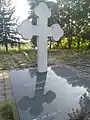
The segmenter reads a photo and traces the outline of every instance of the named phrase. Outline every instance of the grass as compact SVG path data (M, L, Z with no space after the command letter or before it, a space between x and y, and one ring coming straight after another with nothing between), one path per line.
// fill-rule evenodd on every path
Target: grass
M32 50L28 51L26 51L28 55L30 60L31 60L31 63L35 62L37 59L37 55L36 51Z
M6 101L6 100L0 103L0 115L1 119L6 120L14 120L13 115L12 109L13 105L10 101Z
M88 50L82 50L84 51L80 50L58 50L56 53L55 51L53 55L55 56L56 61L61 62L65 64L75 66L75 64L78 65L78 63L87 62L87 64L90 60L90 50L86 51Z
M30 64L29 63L25 57L22 52L17 52L19 53L13 52L9 52L11 53L6 54L8 53L4 53L0 54L0 69L4 70L8 70L7 69L9 70L11 69L20 68L26 67Z
M32 44L31 43L27 43L23 45L22 43L20 46L20 51L28 50L32 48ZM13 51L11 52L15 51L19 51L19 47L17 46L13 46L13 47L12 49L10 45L8 45L8 51ZM1 46L0 44L0 52L6 52L5 46Z
M72 50L62 49L57 50L51 49L53 50L49 50L48 53L48 63L52 64L51 63L53 64L51 65L56 64L62 64L67 65L78 68L88 67L89 69L90 59L90 50L74 50L70 49ZM36 64L37 56L37 52L33 50L26 50L24 51L28 54L29 60L23 55L23 51L12 51L6 52L4 51L0 53L0 67L1 67L0 69L8 69L21 68L31 66L34 64Z

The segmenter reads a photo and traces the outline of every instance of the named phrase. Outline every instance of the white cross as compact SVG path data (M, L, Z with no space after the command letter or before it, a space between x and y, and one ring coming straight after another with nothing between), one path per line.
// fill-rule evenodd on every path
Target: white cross
M18 33L21 34L24 39L31 39L33 35L34 36L38 36L37 45L37 66L38 72L46 72L47 70L47 37L52 37L56 40L57 40L61 39L59 38L63 36L63 31L60 26L59 24L54 24L50 27L47 26L48 22L48 18L51 16L51 12L49 8L48 8L46 3L42 2L40 2L39 5L36 6L34 10L35 13L38 17L37 22L39 23L36 25L32 25L30 21L28 20L24 20L17 28Z

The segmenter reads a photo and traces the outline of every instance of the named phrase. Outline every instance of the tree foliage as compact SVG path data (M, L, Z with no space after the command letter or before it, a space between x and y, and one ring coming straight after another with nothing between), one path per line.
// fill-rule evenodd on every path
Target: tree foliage
M90 0L57 0L57 3L55 3L51 1L49 1L43 0L45 2L46 2L48 6L51 10L51 16L48 21L48 25L50 26L55 23L56 23L60 24L64 31L64 37L62 38L68 38L66 39L67 43L66 47L70 48L69 49L74 47L78 49L82 47L82 46L86 48L89 48L90 46ZM38 4L42 0L28 0L30 5L31 10L30 14L29 19L32 19L32 24L38 24L36 23L37 15L36 17L33 11L34 7ZM61 44L61 40L63 40L64 39L60 39L57 43L56 47L59 47L59 44Z
M9 43L13 42L11 41L14 40L14 37L16 34L15 28L17 20L15 20L17 19L13 17L15 11L15 7L12 7L11 0L4 0L2 1L1 1L0 16L0 42L3 46L4 44L6 48L6 51L8 51L8 43Z
M52 20L54 24L55 22L59 23L61 25L64 31L64 35L67 39L68 48L71 48L73 44L78 44L77 45L78 50L82 44L86 44L87 41L88 39L89 41L90 39L90 0L76 0L78 1L74 0L73 1L69 0L57 0L57 5L56 9L54 13L51 17L51 22ZM74 39L76 43L74 43L73 39L75 36L75 39ZM88 43L89 46L90 42L90 41ZM84 45L86 46L88 45L86 45Z

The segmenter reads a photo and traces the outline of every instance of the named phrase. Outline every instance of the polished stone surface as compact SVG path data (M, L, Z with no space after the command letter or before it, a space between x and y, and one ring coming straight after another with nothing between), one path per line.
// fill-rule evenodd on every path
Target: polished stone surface
M51 120L51 118L55 120L64 120L66 117L66 120L68 116L67 114L72 111L70 110L73 108L78 108L80 107L79 102L80 97L85 93L87 92L86 88L90 88L90 81L85 78L84 76L80 75L78 71L68 68L56 66L52 67L49 67L47 73L39 73L34 69L30 69L32 70L27 69L16 71L14 70L10 72L10 78L12 82L13 94L15 97L17 107L20 117L21 120Z

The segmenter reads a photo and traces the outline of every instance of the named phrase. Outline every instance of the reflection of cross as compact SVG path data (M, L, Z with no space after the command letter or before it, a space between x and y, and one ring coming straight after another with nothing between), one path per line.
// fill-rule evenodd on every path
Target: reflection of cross
M38 68L38 72L46 72L47 70L47 37L52 37L56 40L60 40L58 39L63 36L63 31L60 26L61 25L55 24L50 27L47 26L48 20L48 19L51 15L51 12L47 6L47 4L43 2L39 2L41 3L39 5L35 7L34 11L37 16L38 16L38 21L37 19L38 24L37 26L33 25L27 20L23 21L20 26L17 27L18 33L22 35L23 37L23 38L27 39L31 39L33 35L34 36L39 36L39 37L37 41L37 49L38 47L37 54L37 58L38 64L37 62Z
M18 103L18 107L23 110L31 109L30 110L30 112L32 116L37 116L43 111L43 107L42 104L45 103L49 104L50 103L56 98L56 94L54 92L50 91L48 91L45 95L44 92L45 86L47 74L48 73L44 72L42 73L37 73L37 80L35 90L35 96L31 98L27 97L29 96L24 96Z

